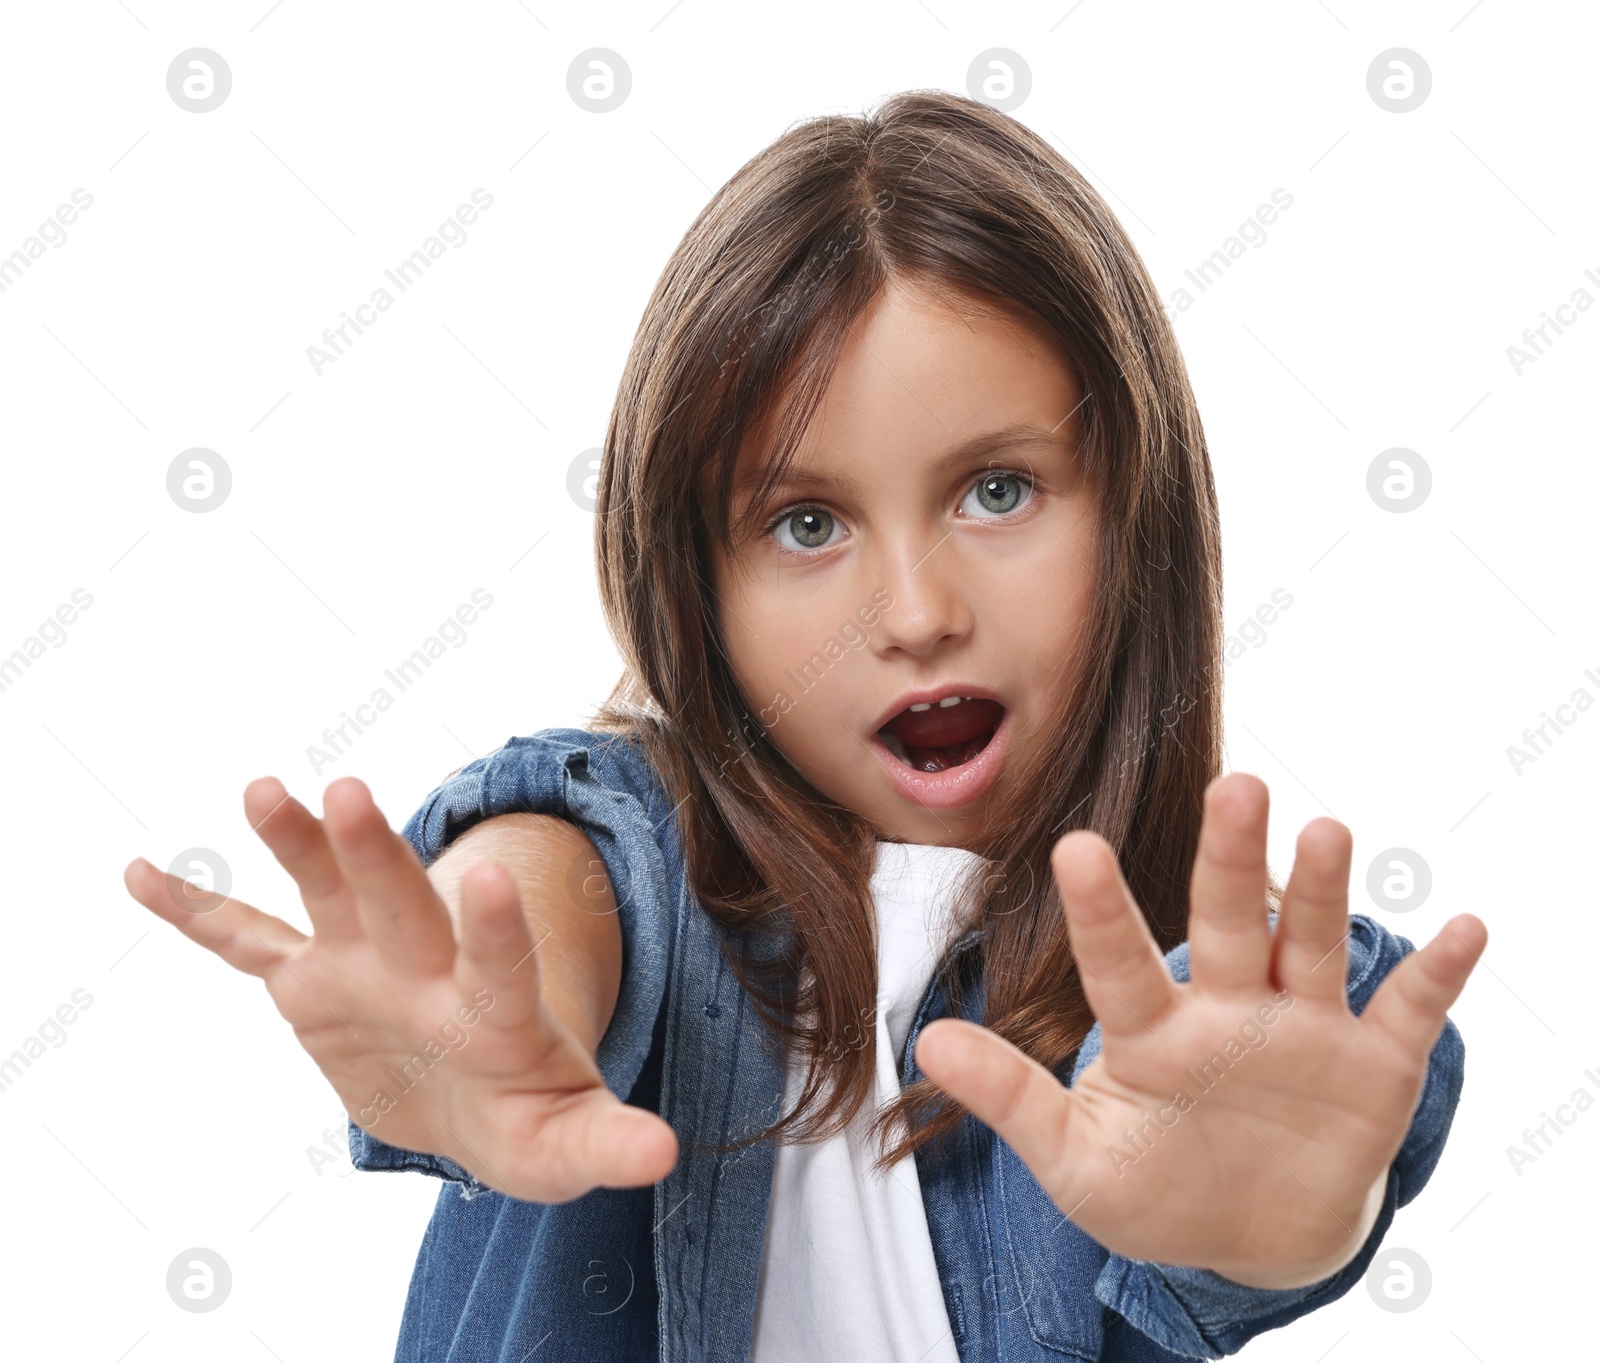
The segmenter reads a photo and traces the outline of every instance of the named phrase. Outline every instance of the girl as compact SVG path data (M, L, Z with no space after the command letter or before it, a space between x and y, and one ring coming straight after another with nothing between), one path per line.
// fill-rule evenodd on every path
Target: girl
M246 789L250 822L299 884L316 935L134 862L129 892L236 968L258 975L347 1106L357 1167L423 1170L446 1180L418 1257L395 1358L410 1360L1162 1359L1218 1356L1347 1292L1438 1160L1462 1083L1463 1044L1446 1015L1487 940L1480 920L1460 914L1422 951L1347 908L1350 832L1329 818L1305 826L1287 888L1266 867L1266 787L1221 771L1221 589L1217 509L1202 427L1158 294L1119 225L1080 175L1030 130L983 104L913 91L860 118L823 117L795 127L738 172L690 226L647 305L612 414L596 499L596 561L604 605L628 671L591 725L516 738L450 776L395 836L359 780L331 782L320 821L269 778Z

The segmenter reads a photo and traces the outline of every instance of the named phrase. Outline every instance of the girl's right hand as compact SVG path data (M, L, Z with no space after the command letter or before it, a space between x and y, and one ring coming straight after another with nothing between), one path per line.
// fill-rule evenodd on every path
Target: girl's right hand
M254 781L245 790L245 809L253 828L297 883L315 933L310 938L285 921L136 859L124 872L125 887L140 903L236 969L263 979L273 1001L358 1125L399 1148L448 1156L494 1190L526 1201L561 1204L594 1188L647 1186L665 1176L676 1162L677 1140L669 1124L613 1096L583 1042L542 1003L537 953L511 872L492 862L474 863L462 880L459 930L409 842L390 828L362 781L347 776L328 785L321 821L271 777Z

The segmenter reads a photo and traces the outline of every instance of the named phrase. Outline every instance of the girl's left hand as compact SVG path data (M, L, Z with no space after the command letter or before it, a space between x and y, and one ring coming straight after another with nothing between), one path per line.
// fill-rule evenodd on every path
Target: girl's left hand
M1389 1167L1404 1141L1444 1019L1488 941L1480 919L1462 913L1388 974L1358 1019L1348 1008L1346 988L1351 833L1334 819L1316 819L1302 829L1276 930L1269 930L1266 901L1267 787L1256 777L1232 773L1209 786L1191 888L1189 984L1174 982L1105 839L1082 829L1067 834L1053 848L1052 863L1085 996L1102 1027L1102 1050L1071 1088L989 1029L952 1017L927 1023L917 1041L916 1060L926 1074L1011 1145L1062 1213L1109 1250L1129 1258L1205 1268L1248 1286L1283 1289L1318 1282L1347 1264L1362 1247L1383 1204Z

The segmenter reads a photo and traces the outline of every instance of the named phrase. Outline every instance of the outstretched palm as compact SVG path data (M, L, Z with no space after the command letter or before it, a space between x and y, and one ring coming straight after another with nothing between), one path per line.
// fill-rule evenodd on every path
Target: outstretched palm
M459 933L410 844L390 829L362 782L344 777L326 787L321 821L269 777L246 788L246 812L254 829L298 884L315 936L236 899L208 892L139 858L125 870L125 886L140 903L239 971L262 978L275 1005L358 1123L397 1147L449 1156L494 1190L534 1202L564 1202L595 1188L644 1185L664 1177L677 1158L676 1136L658 1116L617 1100L581 1041L543 1003L538 960L513 876L501 865L474 865L462 880Z
M1483 922L1465 913L1391 971L1358 1019L1349 1010L1345 991L1350 834L1334 819L1315 820L1303 830L1275 932L1265 914L1267 789L1257 778L1236 773L1210 786L1191 887L1189 984L1174 982L1104 838L1077 830L1056 843L1052 862L1085 995L1102 1029L1102 1051L1070 1089L995 1033L955 1018L930 1023L918 1038L916 1058L926 1074L1010 1143L1063 1214L1113 1252L1132 1258L1208 1268L1255 1287L1287 1287L1320 1280L1350 1260L1365 1241L1382 1200L1386 1172L1404 1140L1444 1020L1487 942Z

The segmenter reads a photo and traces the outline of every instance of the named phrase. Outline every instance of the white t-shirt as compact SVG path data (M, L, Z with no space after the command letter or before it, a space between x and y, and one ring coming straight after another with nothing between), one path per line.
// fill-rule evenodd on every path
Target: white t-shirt
M823 1143L778 1143L750 1356L754 1363L959 1363L931 1245L914 1156L905 1156L882 1178L872 1168L880 1147L867 1133L873 1114L900 1092L898 1063L913 1018L944 949L954 936L949 911L957 882L979 857L966 849L878 840L872 884L878 929L879 985L876 1024L876 1069L873 1093L846 1129ZM794 1109L804 1077L803 1065L792 1061L786 1070L784 1114Z

